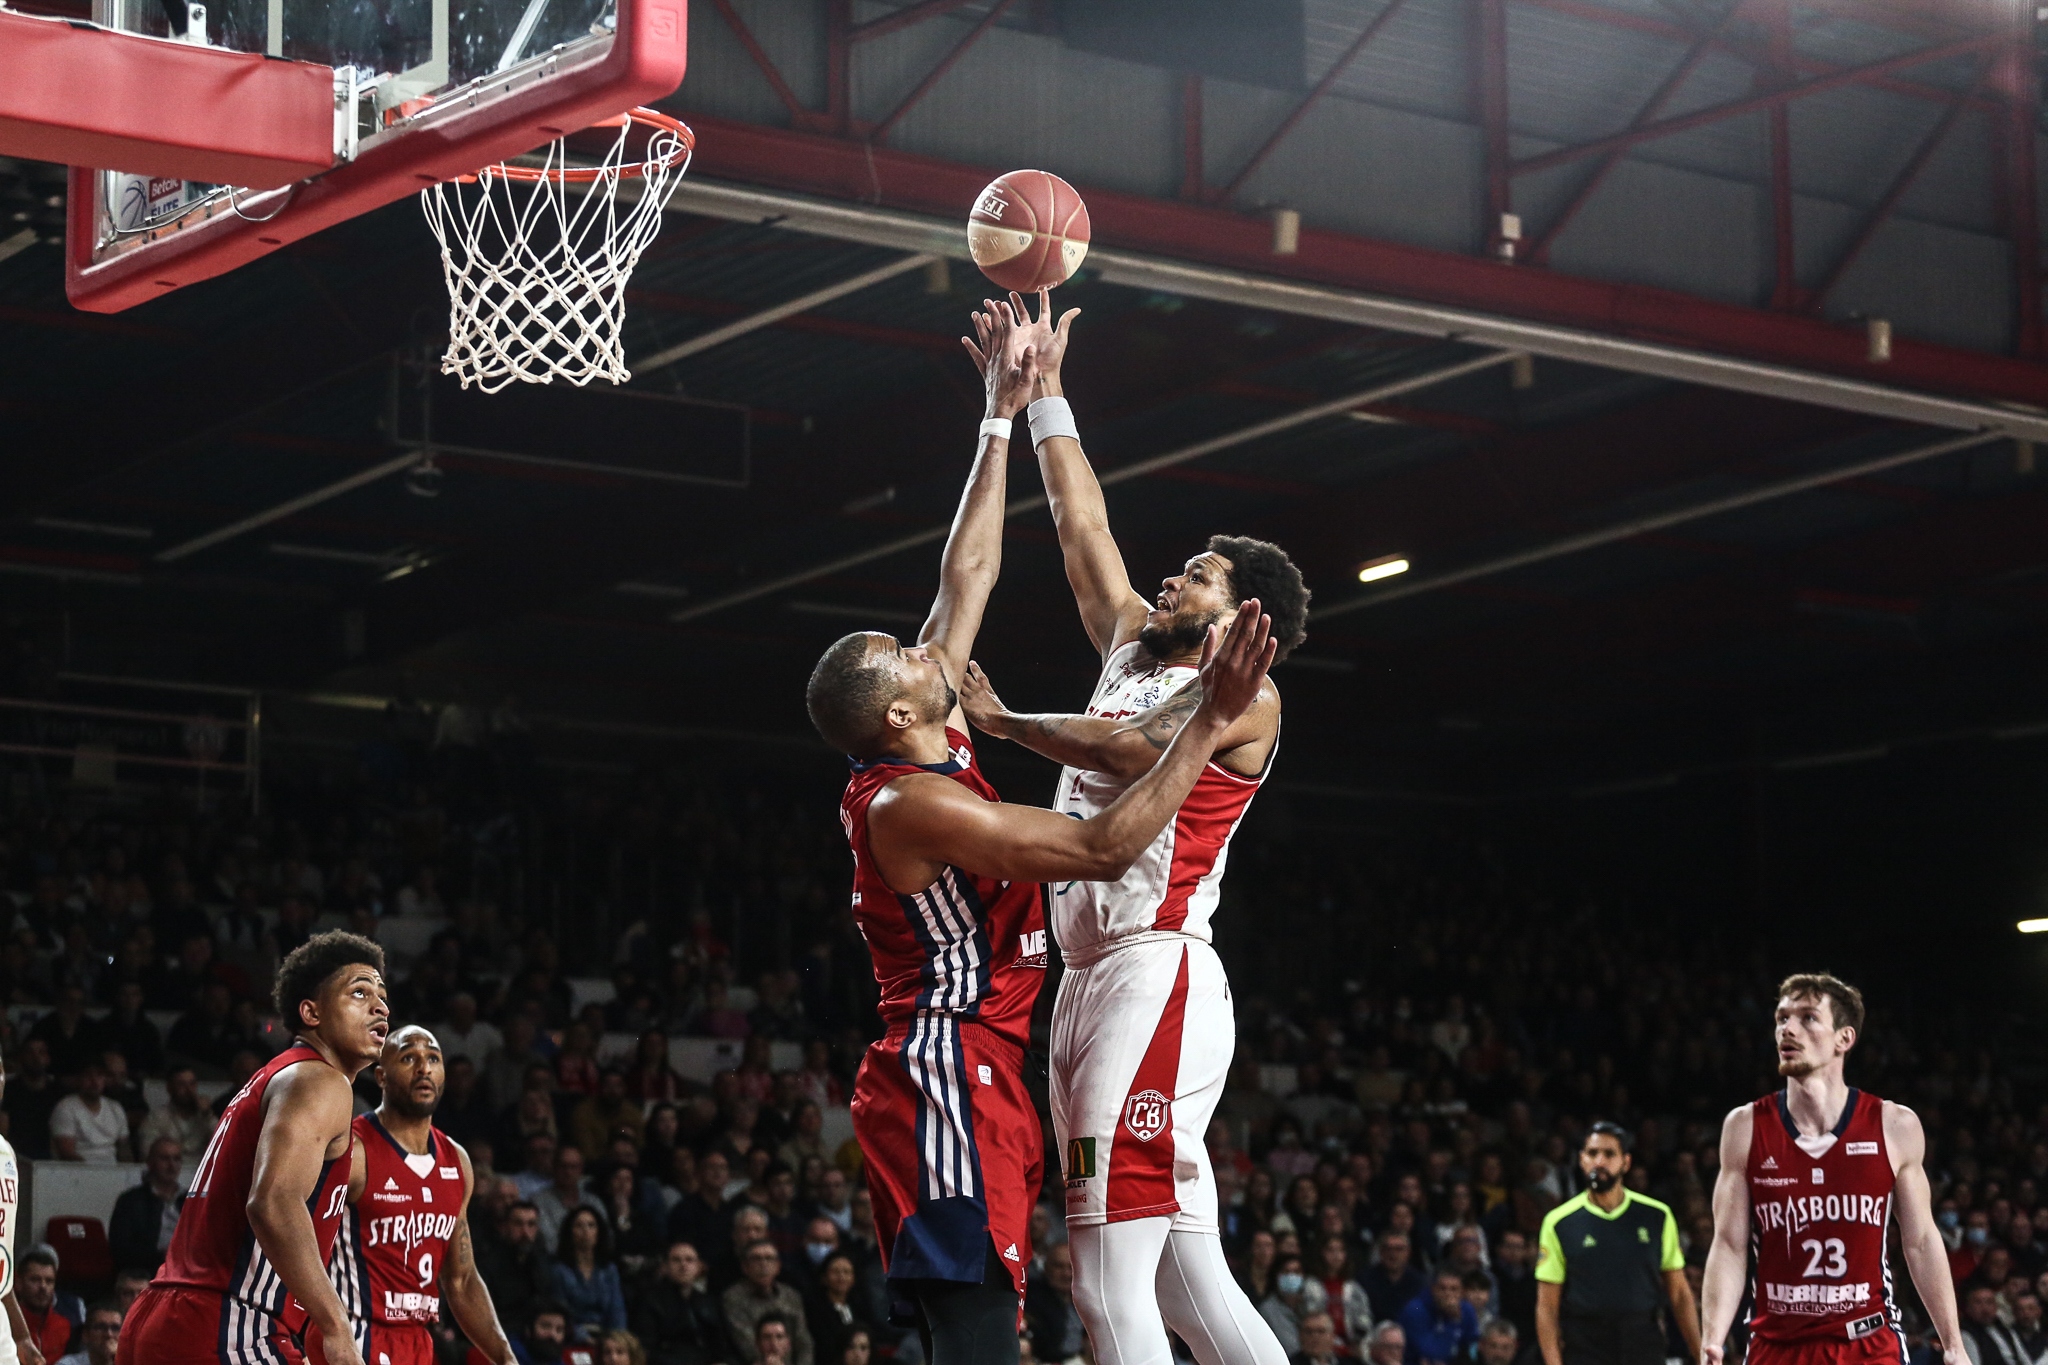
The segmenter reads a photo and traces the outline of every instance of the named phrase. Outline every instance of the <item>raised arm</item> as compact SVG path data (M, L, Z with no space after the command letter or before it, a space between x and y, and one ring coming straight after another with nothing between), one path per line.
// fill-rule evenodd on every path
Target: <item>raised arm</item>
M991 737L1009 740L1066 766L1104 774L1127 784L1149 771L1196 710L1202 698L1201 682L1195 679L1159 705L1139 714L1114 720L1074 714L1018 714L1006 709L978 664L971 663L960 689L961 706L970 724ZM1250 707L1228 729L1213 748L1219 757L1245 746L1255 746L1252 773L1262 765L1276 727L1278 693L1268 679Z
M1036 453L1064 558L1067 575L1086 629L1098 652L1105 656L1137 636L1151 607L1149 601L1134 589L1107 521L1106 505L1100 485L1077 437L1061 434L1036 443ZM1049 290L1039 292L1038 317L1029 327L1039 366L1038 396L1065 404L1060 369L1077 309L1068 310L1053 327L1050 318ZM1023 299L1013 292L1012 307L1021 317L1026 312Z
M1245 602L1220 649L1212 626L1202 660L1203 697L1152 770L1097 816L1080 821L1043 809L985 801L943 775L916 774L895 780L869 806L869 835L878 870L891 888L908 893L930 886L946 864L1009 881L1112 880L1119 879L1182 804L1222 736L1258 696L1276 647L1256 598Z
M1897 1161L1895 1176L1895 1213L1900 1229L1903 1254L1929 1320L1939 1337L1945 1365L1966 1365L1968 1357L1961 1332L1954 1285L1946 1248L1932 1212L1930 1184L1924 1168L1926 1142L1922 1123L1910 1108L1886 1101L1883 1116L1886 1145Z
M442 1274L442 1290L459 1329L477 1351L493 1365L515 1365L516 1358L503 1331L488 1288L477 1269L466 1215L474 1188L473 1168L464 1147L454 1144L464 1180L464 1196L449 1243L448 1262Z
M1720 1146L1720 1164L1713 1195L1714 1234L1703 1273L1701 1316L1701 1365L1722 1365L1724 1348L1743 1293L1748 1261L1750 1210L1747 1169L1752 1138L1753 1110L1746 1104L1730 1112L1725 1119Z
M917 639L940 660L950 684L959 687L988 599L999 574L1007 481L1008 435L995 433L998 425L1005 431L1029 398L1036 375L1034 351L1026 344L1007 303L986 301L989 312L974 317L980 344L963 337L962 342L983 372L986 397L985 431L978 437L977 454L943 552L939 592Z
M264 1096L265 1110L246 1213L252 1232L286 1288L302 1304L323 1335L328 1365L363 1365L352 1328L326 1272L308 1203L319 1184L322 1168L337 1134L347 1139L352 1118L352 1091L347 1081L331 1067L302 1065L281 1070L269 1083Z

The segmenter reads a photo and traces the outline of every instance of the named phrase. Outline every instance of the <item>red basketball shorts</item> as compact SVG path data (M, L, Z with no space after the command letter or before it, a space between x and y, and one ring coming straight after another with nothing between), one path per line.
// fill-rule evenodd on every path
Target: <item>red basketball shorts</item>
M1052 1020L1049 1094L1056 1139L1065 1163L1066 1216L1071 1225L1089 1225L1165 1216L1176 1230L1215 1232L1218 1227L1217 1191L1204 1140L1222 1093L1235 1045L1234 1013L1225 971L1210 945L1188 938L1156 938L1125 943L1078 967L1070 962L1061 981Z
M121 1330L116 1359L117 1365L306 1365L306 1355L274 1316L258 1311L217 1291L178 1286L150 1286L138 1296Z
M926 1012L869 1047L860 1069L851 1106L855 1132L862 1150L885 1267L891 1280L933 1279L969 1283L983 1282L990 1246L1011 1271L1019 1294L1024 1290L1024 1266L1030 1260L1029 1216L1039 1190L1043 1163L1042 1127L1025 1085L1022 1050L972 1021Z
M388 1324L374 1321L369 1326L368 1348L365 1352L365 1365L435 1365L435 1345L431 1331L422 1323Z
M1789 1342L1773 1342L1752 1336L1744 1365L1903 1365L1908 1353L1902 1336L1888 1323L1855 1339L1848 1339L1845 1328L1842 1336L1815 1337Z

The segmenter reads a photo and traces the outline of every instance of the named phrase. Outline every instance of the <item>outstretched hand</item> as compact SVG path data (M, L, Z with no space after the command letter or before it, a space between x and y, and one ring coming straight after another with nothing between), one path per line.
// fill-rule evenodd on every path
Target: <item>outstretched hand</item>
M1037 290L1038 312L1036 319L1031 318L1023 297L1013 290L1009 297L1011 310L1026 341L1035 348L1041 375L1051 377L1057 376L1069 341L1072 323L1082 313L1080 308L1069 309L1053 324L1049 289Z
M966 718L976 729L995 737L999 737L993 727L1007 711L978 663L970 661L958 689L959 703Z
M977 338L961 338L963 345L983 375L987 414L991 417L1012 417L1030 403L1040 372L1036 349L1028 328L1019 323L1018 314L1009 303L984 299L984 310L971 315Z
M1209 625L1199 666L1202 698L1201 708L1226 726L1241 717L1258 697L1276 654L1278 642L1272 638L1270 617L1262 614L1260 601L1254 597L1243 602L1222 643L1218 644L1218 626Z

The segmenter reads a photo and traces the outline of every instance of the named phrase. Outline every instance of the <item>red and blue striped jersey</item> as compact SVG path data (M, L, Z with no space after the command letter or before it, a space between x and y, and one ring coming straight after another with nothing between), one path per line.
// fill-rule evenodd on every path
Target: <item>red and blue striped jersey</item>
M951 727L946 732L952 756L942 764L920 765L890 758L855 763L841 805L841 819L856 863L851 907L871 953L880 994L879 1011L887 1026L906 1025L921 1014L938 1014L976 1021L1019 1047L1028 1046L1031 1014L1044 976L1046 946L1042 885L1006 882L950 865L924 890L904 895L889 888L876 870L868 836L866 814L872 799L894 780L924 771L947 776L989 802L1001 800L976 765L972 742Z

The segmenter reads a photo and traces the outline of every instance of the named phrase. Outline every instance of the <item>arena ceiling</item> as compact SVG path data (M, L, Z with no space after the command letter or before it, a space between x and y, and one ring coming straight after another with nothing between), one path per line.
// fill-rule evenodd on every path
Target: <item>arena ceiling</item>
M64 301L58 248L37 243L0 261L0 608L69 669L312 691L520 699L528 709L726 737L802 741L801 680L826 642L863 625L912 632L932 592L938 545L973 447L978 385L956 339L984 287L964 264L903 267L904 248L703 212L675 212L634 280L627 352L639 361L870 272L888 277L641 373L629 393L566 396L547 422L526 397L492 415L429 383L444 301L436 256L415 205L400 204L118 317L75 313ZM1630 782L1677 772L1824 762L1927 743L1995 743L2048 729L2040 685L2048 647L2048 477L2027 444L1877 414L1542 355L1520 363L1504 347L1150 287L1104 269L1061 290L1061 305L1083 307L1068 381L1090 453L1105 473L1201 447L1114 483L1110 514L1143 589L1219 531L1268 536L1292 551L1318 594L1310 641L1279 677L1289 703L1289 781L1326 790L1449 800ZM978 653L1010 703L1037 710L1078 706L1094 673L1043 510L1011 519L1004 571ZM1981 356L1981 403L2043 382L2010 338ZM1391 553L1413 561L1407 578L1361 587L1358 565ZM1927 368L1968 354L1929 348L1902 358ZM1035 469L1018 460L1012 497L1036 493ZM431 446L439 477L402 468ZM708 159L706 184L745 177ZM909 190L875 197L927 212ZM34 200L40 170L15 168Z

